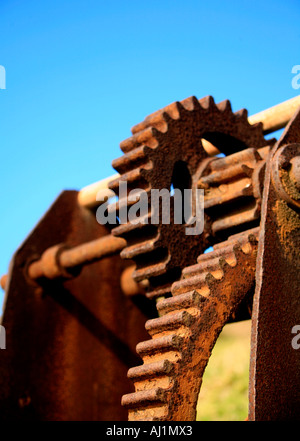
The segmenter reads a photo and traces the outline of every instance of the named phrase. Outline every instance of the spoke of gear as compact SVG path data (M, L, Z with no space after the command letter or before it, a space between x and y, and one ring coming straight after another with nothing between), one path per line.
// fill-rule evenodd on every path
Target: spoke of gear
M111 233L126 239L127 246L121 253L121 257L135 260L136 269L133 275L136 281L149 280L150 288L147 295L152 298L170 293L171 284L181 277L181 268L193 264L200 253L215 243L225 240L227 235L237 233L240 225L249 227L257 225L260 214L259 206L258 187L253 185L254 168L258 162L262 166L265 153L272 141L267 141L263 135L261 123L250 125L247 118L247 111L243 109L233 114L229 100L216 104L211 96L199 100L194 97L170 105L152 114L132 129L133 136L124 141L120 145L124 155L112 162L113 166L121 174L119 178L110 183L110 188L119 194L120 181L127 181L128 191L135 188L141 188L150 193L151 189L170 189L172 185L181 189L195 187L204 188L206 209L204 233L200 236L185 235L186 225L166 225L134 224L128 223L117 226ZM203 139L209 141L223 153L230 156L226 158L209 158L202 144ZM130 203L126 197L117 201L117 208ZM227 174L227 183L225 178L220 178L220 169L225 167ZM237 164L243 156L244 162ZM241 209L236 208L237 200ZM256 151L260 149L261 154Z
M121 403L129 409L129 420L193 421L196 417L196 405L204 371L217 338L223 327L254 284L255 273L258 228L229 239L221 244L212 252L199 256L197 264L185 269L183 273L183 279L172 285L172 297L159 301L157 305L161 317L147 321L146 328L153 339L138 344L137 351L143 360L143 365L129 369L128 376L134 382L136 392L123 396Z

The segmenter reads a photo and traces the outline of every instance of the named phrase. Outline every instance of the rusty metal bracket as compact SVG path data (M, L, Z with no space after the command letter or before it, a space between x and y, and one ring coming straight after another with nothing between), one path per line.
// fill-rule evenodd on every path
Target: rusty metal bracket
M126 372L137 360L135 345L147 336L144 327L145 319L154 315L154 305L143 296L129 297L123 293L120 282L122 274L128 265L116 254L83 266L80 271L70 277L52 278L61 275L61 266L57 263L67 249L55 246L63 242L71 250L82 250L84 243L93 241L97 244L110 236L107 228L97 223L93 212L78 205L78 191L68 191L61 194L40 222L14 255L6 283L6 299L2 324L6 330L6 350L0 350L0 420L127 420L127 411L120 406L121 395L132 390L130 382L126 377ZM37 283L28 276L28 270L38 256L43 256L42 261L46 276Z
M299 166L300 146L300 110L290 122L281 138L271 152L266 168L264 187L261 224L260 228L256 274L256 289L254 298L252 323L249 398L249 420L300 420L300 351L292 347L292 327L300 324L300 228L299 205L300 196L299 189L299 171L294 169Z

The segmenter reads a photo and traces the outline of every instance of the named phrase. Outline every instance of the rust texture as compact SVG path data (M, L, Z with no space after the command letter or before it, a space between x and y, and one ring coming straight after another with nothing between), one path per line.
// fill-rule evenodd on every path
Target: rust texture
M300 411L299 354L291 345L291 330L300 320L299 285L300 258L299 253L299 199L299 114L288 126L284 135L273 149L272 142L261 147L251 145L231 154L227 151L226 158L201 158L196 171L192 178L205 192L205 206L207 237L212 237L213 251L203 255L203 241L199 248L198 263L186 266L185 256L175 250L182 258L180 280L173 282L169 293L165 290L166 298L156 304L161 317L146 322L146 327L152 339L139 344L137 350L143 360L143 364L129 370L128 376L135 383L135 392L122 397L122 404L129 409L129 420L194 420L196 416L196 407L203 374L214 344L223 326L231 320L240 319L241 306L248 308L248 318L252 313L252 295L256 289L253 319L249 400L249 420L299 419ZM264 226L260 226L261 206L270 217ZM155 152L159 157L159 144L153 147L152 162ZM271 170L273 186L269 192ZM219 240L223 237L227 238L224 243ZM252 230L242 231L251 226Z
M108 234L105 236L69 249L65 244L56 245L45 250L40 259L31 263L28 269L28 276L33 279L45 277L49 279L53 279L61 277L69 278L73 276L72 272L67 271L76 267L77 270L83 266L114 254L116 254L122 250L126 244L125 240L121 238L116 238Z
M158 302L157 307L161 317L146 322L146 328L153 339L140 343L137 347L137 352L142 356L144 364L129 370L128 375L135 383L136 392L122 397L122 404L129 409L129 420L157 420L190 421L195 419L197 402L203 374L215 342L224 325L254 284L257 242L255 234L246 232L238 241L230 239L219 245L218 251L200 255L197 264L186 268L183 279L172 285L172 297Z
M171 284L180 278L182 268L194 263L198 255L211 245L223 240L231 234L250 227L258 226L260 214L260 184L261 174L253 171L257 163L262 167L268 148L274 141L263 138L262 124L249 125L247 118L247 111L243 109L233 114L229 100L216 104L211 95L198 101L194 96L181 102L176 102L149 116L141 123L132 128L133 136L119 144L124 154L113 162L114 168L122 175L108 185L118 194L120 182L125 180L128 184L128 189L141 188L149 192L149 202L151 189L170 189L172 183L175 188L183 189L200 187L205 189L205 200L206 208L204 233L199 236L185 235L185 225L164 225L161 221L158 226L146 224L123 224L113 229L112 234L126 239L127 245L121 253L121 257L133 259L138 265L133 275L137 282L147 278L151 284L147 294L151 298L170 293ZM203 138L208 141L229 157L225 158L210 158L202 145ZM130 201L120 199L117 203L117 208L126 202L130 207Z
M27 276L27 270L32 260L40 257L44 251L58 243L65 243L71 248L95 240L100 241L109 234L107 228L98 224L92 212L79 206L77 202L77 192L63 192L34 230L17 251L13 259L6 284L6 300L3 321L6 331L6 350L0 350L0 420L127 420L127 411L120 405L121 396L133 389L125 373L137 360L135 345L147 336L144 326L146 319L154 316L153 307L143 295L130 298L123 293L120 284L120 277L127 266L117 254L85 266L70 279L43 280L39 285Z
M108 184L119 196L121 181L126 181L128 190L145 189L151 206L151 189L202 189L204 193L204 232L200 235L186 235L186 225L172 222L175 200L171 201L171 224L158 223L120 224L112 229L97 223L89 189L84 203L78 199L78 192L63 192L15 254L8 275L1 278L1 285L7 290L2 324L6 327L7 349L0 352L0 415L3 420L125 420L129 414L129 420L189 421L196 419L196 407L203 374L216 341L225 323L252 318L248 420L300 419L300 352L292 347L292 327L300 324L299 288L300 284L300 110L290 122L280 140L265 139L262 123L250 124L245 109L234 113L228 100L216 104L211 96L199 100L193 97L172 104L150 115L141 123L132 128L132 136L120 144L123 155L112 162L120 175ZM109 210L132 206L127 194L108 206Z
M253 307L250 370L249 399L249 420L299 420L300 414L300 352L292 346L292 328L300 323L300 303L299 299L300 277L300 227L299 204L300 194L298 188L300 182L295 180L294 164L299 161L300 147L300 110L289 124L281 138L274 147L267 165L265 180L256 274L256 288Z

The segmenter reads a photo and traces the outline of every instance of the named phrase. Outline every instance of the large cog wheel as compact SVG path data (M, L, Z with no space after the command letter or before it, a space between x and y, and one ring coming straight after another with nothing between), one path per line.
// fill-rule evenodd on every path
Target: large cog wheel
M199 256L197 264L186 268L183 273L183 279L172 285L172 297L159 301L157 306L161 316L146 323L146 328L153 339L138 344L137 351L143 359L143 365L131 368L128 373L135 385L135 392L122 397L122 404L129 409L129 420L191 421L196 419L196 407L204 371L215 343L223 327L245 297L253 288L255 277L257 242L258 228L238 236L230 238L210 253Z
M125 155L113 161L113 166L122 176L109 184L118 195L121 180L128 183L128 191L135 188L141 188L150 193L151 189L169 189L173 186L182 189L198 185L195 181L200 177L199 170L205 169L204 165L210 161L207 153L202 144L203 139L210 142L226 155L250 148L259 149L271 143L264 138L261 123L250 125L247 118L247 111L243 109L233 114L229 100L216 104L213 98L209 96L199 101L194 97L170 105L161 110L150 115L142 122L132 129L133 136L122 142L120 146ZM186 235L186 225L142 224L121 224L112 230L112 234L126 238L127 246L121 253L121 257L135 260L136 269L133 275L136 281L150 280L149 297L157 297L170 293L171 284L181 277L181 268L193 264L198 256L209 246L221 240L213 237L211 217L205 215L205 230L200 236ZM125 199L119 199L118 206L128 202L127 195Z

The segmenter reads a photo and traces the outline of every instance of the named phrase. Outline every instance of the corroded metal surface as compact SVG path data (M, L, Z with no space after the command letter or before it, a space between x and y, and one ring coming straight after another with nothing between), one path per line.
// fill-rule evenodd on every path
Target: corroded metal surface
M207 169L208 162L216 171L219 163L219 172L226 169L229 179L244 176L233 188L228 187L229 200L225 201L225 195L220 199L220 185L214 192L219 194L217 204L230 202L230 197L235 200L246 197L248 205L238 211L238 207L231 207L232 217L218 218L215 213L211 216L205 214L205 227L202 236L185 235L185 224L158 225L140 224L134 226L130 223L118 226L112 231L114 235L125 237L128 246L121 252L121 257L134 259L138 267L132 276L138 281L148 278L150 285L147 296L156 297L170 292L171 283L180 278L181 269L195 262L198 255L211 245L224 239L215 236L220 231L232 228L231 234L238 232L239 225L259 220L259 207L255 200L247 197L249 193L254 194L250 177L253 171L249 165L263 160L259 154L247 152L243 169L238 170L232 166L237 162L225 165L226 160L211 160L202 145L202 139L209 141L223 153L229 155L251 147L255 150L270 145L274 141L266 141L263 135L261 123L251 126L248 122L246 109L233 113L229 100L216 104L211 96L198 100L194 97L174 103L151 115L132 129L133 136L120 144L124 155L112 162L114 167L122 176L110 183L110 188L119 193L120 182L127 181L129 190L135 188L142 188L150 193L151 189L170 189L172 184L174 188L185 189L197 187L203 171ZM117 203L118 207L130 203L126 197ZM218 178L215 172L214 177L216 184Z
M266 171L256 273L256 289L253 306L249 395L249 420L300 420L300 352L292 346L292 328L300 323L300 219L298 205L300 197L293 167L293 158L299 158L300 153L299 144L294 144L300 141L300 110L287 127L279 142L274 147L267 165Z
M63 192L14 256L6 285L6 302L2 324L6 330L6 350L0 350L0 420L127 420L127 411L120 406L121 395L133 389L126 377L127 369L137 362L135 345L147 336L144 326L146 319L154 316L153 307L143 295L129 298L123 294L120 285L120 277L127 265L117 255L103 259L84 267L77 276L70 279L43 280L39 285L26 276L30 260L39 258L45 250L57 243L64 243L71 247L106 236L109 232L107 228L98 224L92 212L79 206L77 202L77 192Z
M249 291L254 287L257 241L254 234L245 232L238 240L229 240L220 245L218 252L212 252L200 256L197 264L185 270L183 279L172 285L172 297L158 302L157 306L161 316L146 323L146 328L153 339L140 343L137 347L137 352L142 356L144 364L129 370L128 375L135 383L135 393L123 396L122 404L129 408L129 420L164 420L187 421L194 420L196 416L196 407L203 373L216 340L224 325Z
M201 100L191 97L152 114L132 129L133 136L120 144L124 155L112 163L120 175L107 187L107 180L81 192L64 192L15 254L9 274L0 280L6 291L6 305L3 320L7 337L7 349L0 352L0 413L3 420L125 420L129 409L129 420L194 420L204 370L219 334L226 322L250 318L253 310L249 397L249 420L300 419L300 353L292 345L292 328L300 323L299 280L300 268L300 111L290 122L278 143L264 138L264 133L279 124L277 118L271 123L249 125L246 109L233 113L229 100L216 104L211 96ZM119 192L122 181L126 181L128 189L146 189L151 206L151 189L204 189L204 232L200 235L186 235L186 225L172 222L175 199L171 200L171 224L120 224L112 230L96 223L94 193L100 189L106 197ZM127 193L107 210L132 206ZM211 152L222 152L226 157L210 156ZM143 361L139 367L135 346ZM204 254L204 249L213 245L213 251ZM156 306L150 298L157 298Z
M55 245L44 251L40 259L32 262L28 269L28 276L33 279L38 279L44 277L49 279L64 278L69 278L73 276L72 269L76 268L77 272L85 265L115 254L117 254L123 249L126 244L125 240L121 238L116 238L109 233L105 236L82 244L72 248L70 248L64 244Z

